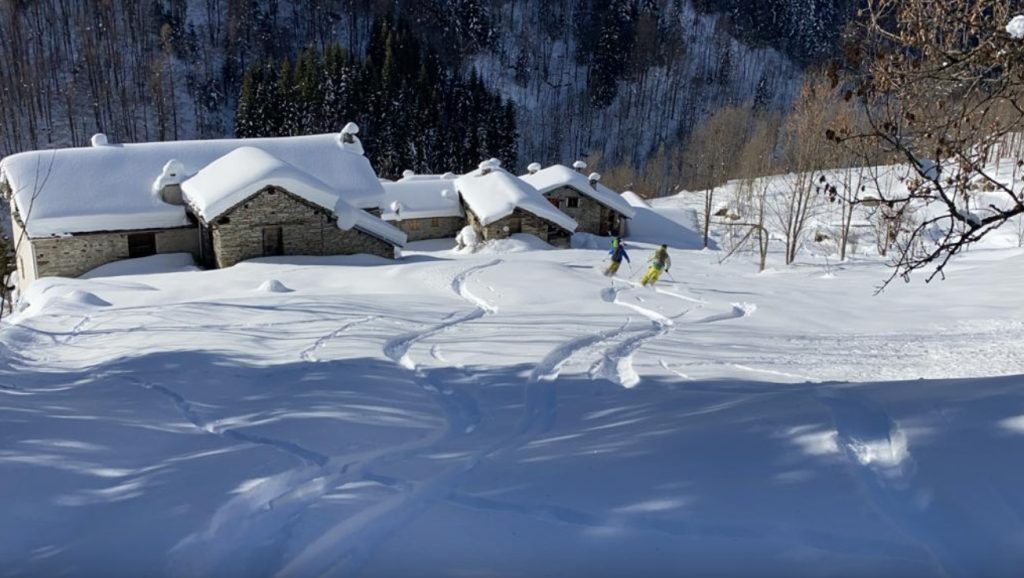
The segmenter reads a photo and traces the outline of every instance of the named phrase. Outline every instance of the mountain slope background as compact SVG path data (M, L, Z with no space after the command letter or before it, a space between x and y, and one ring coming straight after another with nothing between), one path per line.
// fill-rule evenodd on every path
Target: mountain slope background
M475 72L489 88L514 103L517 112L518 166L533 161L555 162L598 153L605 162L628 163L639 168L660 148L675 146L718 107L740 103L781 111L793 100L807 68L832 56L850 7L849 1L631 0L307 0L124 0L119 2L44 0L0 4L0 17L8 33L0 36L0 62L7 74L0 76L0 153L8 154L26 149L85 144L94 132L105 132L115 142L234 136L235 114L245 70L259 63L295 57L306 48L322 51L337 41L355 58L364 58L376 22L381 18L406 21L419 43L438 51L444 66L465 76ZM419 170L466 170L466 166L410 167ZM349 119L337 118L337 130ZM366 141L381 137L370 132Z

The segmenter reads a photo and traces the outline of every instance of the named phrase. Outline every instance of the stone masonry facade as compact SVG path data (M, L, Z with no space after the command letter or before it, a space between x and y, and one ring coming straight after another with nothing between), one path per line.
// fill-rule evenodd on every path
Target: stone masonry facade
M577 232L588 233L601 236L607 236L624 233L621 229L623 218L620 214L605 206L588 196L571 187L561 187L544 195L550 200L562 211L578 222ZM573 202L578 204L574 207L568 205Z
M390 221L390 223L406 233L409 242L432 239L454 238L462 228L466 226L467 220L463 217L436 217L432 218L409 219Z
M320 256L365 253L393 259L395 255L394 245L364 232L353 229L346 231L338 228L336 218L331 211L308 202L278 187L267 187L228 211L209 224L212 249L215 256L214 263L217 267L228 267L247 259L267 256L264 245L266 229L280 230L281 254Z
M483 240L504 239L515 233L522 233L531 234L552 245L569 248L572 233L551 222L525 211L516 208L512 214L493 223L486 225L481 225L479 219L470 209L466 208L468 222L481 234Z
M116 261L130 258L129 249L129 236L152 234L155 240L155 250L156 254L171 253L191 253L195 258L198 254L198 231L196 227L183 227L172 229L149 230L76 234L68 236L31 239L36 266L35 278L54 276L77 277L99 266Z

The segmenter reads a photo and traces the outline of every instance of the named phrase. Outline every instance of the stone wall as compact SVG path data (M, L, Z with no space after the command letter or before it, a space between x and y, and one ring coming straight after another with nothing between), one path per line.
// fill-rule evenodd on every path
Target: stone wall
M79 234L68 236L31 239L36 265L36 278L55 276L76 277L97 267L112 262L129 258L128 235L154 233L157 253L189 253L198 259L198 231L196 227L183 227L172 229L128 231Z
M602 236L607 236L622 233L622 216L590 197L570 187L563 187L545 194L547 198L557 200L559 209L577 221L578 227L576 232L589 233ZM568 207L568 199L578 199L579 207Z
M223 215L210 224L213 249L216 267L229 267L241 261L264 256L263 238L264 228L281 228L283 255L340 255L364 253L390 258L394 258L394 246L368 234L356 230L344 231L338 228L336 218L329 210L319 207L277 187L267 187Z
M467 208L466 212L468 221L481 235L483 240L504 239L515 233L524 233L531 234L552 245L567 247L572 233L551 222L518 208L509 216L487 225L482 225L474 213Z
M33 254L33 248L32 244L25 234L22 222L16 211L12 212L12 225L11 238L15 244L15 257L22 288L26 287L38 277L35 261Z
M393 225L400 229L407 234L409 242L432 239L454 238L467 223L467 219L463 217L435 217L437 218L405 219L398 221L388 221Z

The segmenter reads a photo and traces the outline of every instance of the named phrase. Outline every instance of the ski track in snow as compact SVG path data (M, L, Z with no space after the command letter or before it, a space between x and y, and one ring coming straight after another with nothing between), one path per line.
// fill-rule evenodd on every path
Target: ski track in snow
M695 322L703 324L713 323L748 317L754 313L757 308L756 304L748 303L733 303L731 311L724 313L712 315Z
M72 328L69 332L62 336L54 338L54 340L57 345L66 345L68 344L82 333L83 329L92 321L92 317L89 315L84 315Z
M308 362L318 362L321 360L314 354L324 347L331 341L354 327L368 323L376 319L372 315L346 323L337 329L317 339L315 343L301 352L300 358Z
M497 307L471 293L466 286L466 280L472 275L481 270L498 265L503 261L499 259L488 263L472 267L456 275L451 283L452 290L462 298L475 306L474 310L468 313L450 317L441 323L425 329L400 335L386 342L383 349L386 357L408 369L415 371L418 366L408 355L409 349L418 342L443 332L449 331L456 326L482 318L486 315L496 313Z
M164 386L131 378L127 379L133 383L149 391L154 391L171 400L182 416L186 420L197 429L209 434L247 443L272 447L300 459L305 463L322 467L328 462L329 457L289 441L243 432L234 428L218 428L203 419L195 410L191 402L178 393Z
M659 312L637 305L622 301L619 297L620 290L613 287L602 289L601 295L604 300L639 313L651 321L651 328L640 331L604 352L601 359L591 367L590 374L592 379L606 379L629 389L639 384L641 379L633 365L634 354L647 342L667 335L674 325L673 321Z
M532 382L554 380L559 376L562 366L583 350L616 338L625 333L629 320L619 328L572 339L558 346L550 352L539 362L535 366L531 373L530 378Z
M950 511L941 512L929 506L936 500L933 489L919 485L915 479L918 469L906 433L901 426L886 413L849 388L819 392L815 398L830 410L836 429L836 442L839 450L867 497L881 515L887 518L929 553L935 564L939 575L961 578L972 577L971 568L977 568L977 561L961 553L992 551L993 557L1000 554L989 546L999 542L999 536L989 535L966 515ZM1001 560L997 567L1012 567L1012 560ZM974 475L968 471L958 475Z
M440 383L414 364L413 371L425 389L432 392L446 414L449 425L448 436L431 439L400 452L391 452L364 466L364 478L388 485L398 490L397 494L344 520L307 546L275 575L281 578L298 575L351 574L357 572L379 544L437 501L442 500L457 490L465 476L490 456L519 448L531 439L531 433L548 431L554 424L557 413L557 394L553 383L532 379L523 384L524 400L522 414L518 426L472 452L461 462L446 467L438 473L419 481L411 482L374 475L372 470L376 464L397 459L406 460L436 452L446 437L472 434L480 420L479 406L473 397L463 390ZM498 307L470 293L464 282L476 271L499 264L499 260L485 265L471 268L456 276L452 283L453 290L469 302L477 306L477 318L496 312ZM456 323L448 322L422 333L425 337L467 321L466 316L460 316ZM387 350L392 360L405 366L405 351L394 348ZM403 335L397 343L407 344L408 337Z
M385 343L384 352L391 360L414 372L423 389L431 393L443 412L448 426L426 437L403 444L354 455L314 461L314 465L290 470L263 480L226 503L215 513L207 529L184 539L172 550L171 565L175 573L204 574L237 571L235 556L254 543L276 543L287 536L287 528L309 507L343 482L374 479L373 468L385 463L407 460L431 451L447 437L471 433L480 421L479 407L472 396L428 377L408 355L409 348L419 341L468 321L496 312L497 308L472 294L465 286L466 279L479 270L500 264L499 260L468 269L452 279L452 290L475 307L474 311L463 315L453 314L442 323L424 330L402 335ZM383 539L402 521L413 515L427 503L433 488L444 489L460 472L458 468L450 468L444 472L348 518L302 549L300 553L282 565L280 560L266 560L267 567L281 566L276 575L313 574L312 568L330 569L341 561L359 560L365 545ZM369 322L365 319L351 322L323 337L300 356L308 360L318 348L356 324ZM166 390L186 417L202 430L209 431L184 399ZM296 449L278 440L277 447ZM233 429L215 433L225 435Z

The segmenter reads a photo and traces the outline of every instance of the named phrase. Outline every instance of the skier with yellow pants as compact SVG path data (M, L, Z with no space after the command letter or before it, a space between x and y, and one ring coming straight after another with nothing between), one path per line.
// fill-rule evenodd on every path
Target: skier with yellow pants
M641 280L642 286L654 285L659 279L663 271L669 271L671 266L671 259L668 253L667 245L662 244L655 252L650 260L651 266Z

